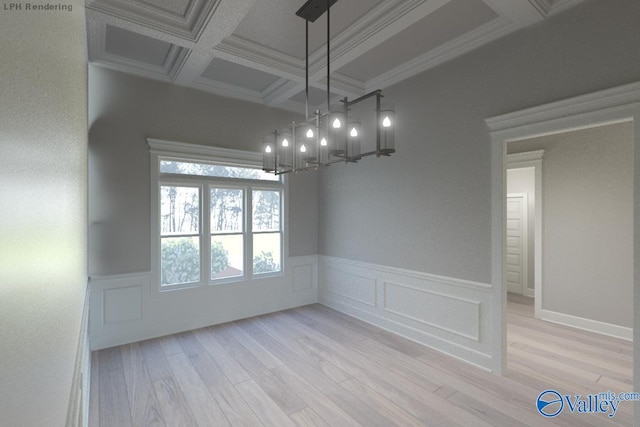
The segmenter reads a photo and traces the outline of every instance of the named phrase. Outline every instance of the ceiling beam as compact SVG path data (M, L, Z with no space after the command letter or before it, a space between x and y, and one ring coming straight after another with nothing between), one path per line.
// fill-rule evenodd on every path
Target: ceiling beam
M546 16L541 4L546 2L546 0L483 0L484 2L501 16L508 18L518 25L523 27L543 20Z
M197 80L213 59L213 53L211 49L223 42L223 40L231 35L249 11L254 5L257 0L219 0L214 10L199 36L195 48L181 67L174 80L175 84L186 86Z

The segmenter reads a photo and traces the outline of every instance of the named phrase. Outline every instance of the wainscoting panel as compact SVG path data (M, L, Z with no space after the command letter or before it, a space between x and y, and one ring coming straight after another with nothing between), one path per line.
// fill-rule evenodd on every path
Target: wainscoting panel
M351 271L340 269L327 268L322 266L322 277L325 277L324 283L326 292L333 295L337 298L348 300L357 305L375 307L377 290L376 287L376 279L371 277L366 277L360 274L356 271Z
M123 322L127 321L138 320L142 318L142 286L134 286L132 287L109 289L103 291L103 310L104 314L103 325L114 323Z
M384 310L392 315L405 319L413 323L417 322L427 327L440 329L472 340L479 341L479 323L480 301L474 301L412 287L385 282Z
M319 302L323 304L451 355L487 369L492 369L490 333L492 327L490 314L492 291L492 285L462 280L332 257L320 256L319 261Z
M151 283L151 273L147 272L96 277L91 277L90 284L89 334L91 349L95 350L157 337L313 303L318 302L318 256L290 257L285 261L285 275L269 277L242 282L227 283L198 288L159 292L157 284Z
M317 270L317 263L309 264L297 265L292 267L293 277L292 285L294 291L312 290L317 288L316 284Z

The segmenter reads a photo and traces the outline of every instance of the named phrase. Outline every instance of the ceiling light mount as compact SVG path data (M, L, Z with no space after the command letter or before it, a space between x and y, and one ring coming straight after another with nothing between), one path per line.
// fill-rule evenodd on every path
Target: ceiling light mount
M314 22L321 16L328 11L331 6L337 2L337 0L308 0L295 14L309 22Z
M330 9L338 0L308 0L295 14L305 19L306 37L306 72L305 76L306 110L306 120L301 123L292 122L291 126L280 131L276 130L266 136L263 141L263 169L276 175L313 169L339 162L354 163L366 156L389 156L395 152L395 110L391 104L382 105L381 101L383 97L381 90L372 91L352 101L345 97L336 105L331 106L330 71ZM327 51L326 58L327 76L326 80L327 112L322 113L318 109L310 117L309 112L309 22L313 22L327 12ZM366 142L371 140L375 141L375 149L362 153Z

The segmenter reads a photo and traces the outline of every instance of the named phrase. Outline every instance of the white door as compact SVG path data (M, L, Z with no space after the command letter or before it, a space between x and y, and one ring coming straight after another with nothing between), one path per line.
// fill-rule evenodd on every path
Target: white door
M506 234L506 268L507 288L508 292L516 293L524 295L527 288L527 218L528 202L526 193L512 193L507 195L506 211L506 221L507 225Z

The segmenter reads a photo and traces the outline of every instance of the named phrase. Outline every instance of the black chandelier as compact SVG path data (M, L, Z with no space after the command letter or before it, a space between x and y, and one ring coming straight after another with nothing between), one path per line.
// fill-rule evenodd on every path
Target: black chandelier
M306 39L306 79L305 83L306 105L306 120L300 123L292 122L290 126L269 133L263 140L263 170L277 175L313 169L339 162L354 163L366 156L389 156L395 152L395 112L393 104L382 104L382 90L375 90L349 102L346 96L338 104L331 106L330 93L330 8L338 0L308 0L295 14L305 19ZM309 115L309 22L314 22L326 12L327 14L327 52L326 57L327 67L326 90L328 111L322 113L318 110ZM375 149L363 152L362 148L373 144L371 140L375 141Z

